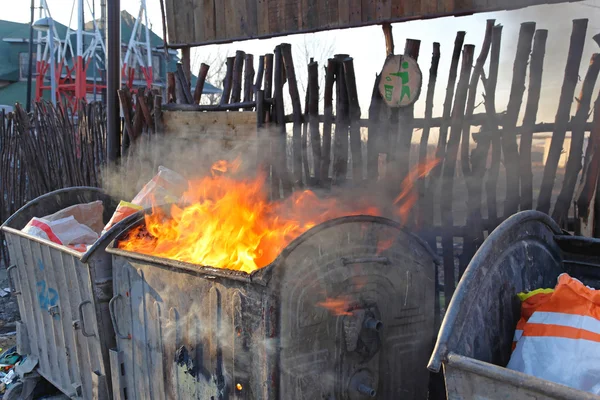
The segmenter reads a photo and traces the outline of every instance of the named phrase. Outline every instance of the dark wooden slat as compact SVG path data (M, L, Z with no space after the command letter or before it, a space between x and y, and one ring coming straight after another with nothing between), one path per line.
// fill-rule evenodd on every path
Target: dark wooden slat
M350 9L349 0L338 0L338 19L336 27L337 26L344 26L350 23Z
M251 54L246 54L245 59L244 84L244 94L243 101L252 101L254 96L254 78L255 74L254 65L254 56Z
M223 105L230 103L231 96L233 76L233 72L235 57L227 57L226 64L226 74L224 78L223 85L223 89L220 104Z
M269 11L268 6L269 0L257 0L257 23L258 35L266 35L270 32L269 19Z
M309 128L308 123L309 117L308 113L309 105L309 93L306 89L305 95L304 112L303 116L302 133L302 161L304 176L304 182L308 185L312 185L310 168L308 158L308 130Z
M502 33L502 25L494 26L492 34L492 42L489 73L488 79L485 83L486 96L484 104L488 118L486 129L491 133L490 138L491 144L491 157L486 186L486 193L488 213L488 219L493 226L492 230L498 225L497 198L497 186L499 175L501 156L501 135L499 129L500 122L496 112L496 102L495 104L497 82L498 78L501 41Z
M344 71L344 76L348 95L350 123L350 146L352 157L352 170L353 182L357 185L363 178L363 174L362 147L360 131L360 119L361 113L360 109L356 84L356 79L353 60L352 58L347 58L343 61Z
M442 193L450 199L453 198L455 171L457 158L461 136L467 93L473 60L474 46L470 45L465 45L463 50L462 61L460 76L456 91L452 114L451 130L446 157L444 161L443 172ZM444 233L442 240L444 267L444 278L446 305L447 306L454 292L455 285L454 244L453 238L449 233L453 225L452 201L442 201L441 206L442 224L444 228Z
M283 94L283 77L284 69L281 45L276 47L274 57L275 68L274 75L274 98L275 116L277 123L279 132L278 139L278 144L275 148L274 154L277 159L276 166L276 172L281 180L282 187L284 196L289 196L292 192L292 184L289 176L289 172L287 166L287 154L286 147L287 133L285 123L281 123L285 118Z
M233 70L232 92L231 97L231 103L237 103L241 101L242 85L243 84L242 79L243 71L244 67L245 53L238 50L234 59Z
M313 157L313 167L315 179L316 179L318 185L322 175L320 170L322 162L321 145L318 117L319 107L319 87L318 64L317 62L311 62L308 66L308 100L309 128L310 132L312 153Z
M515 131L523 100L523 96L525 91L525 82L528 62L532 47L532 42L535 31L535 22L526 22L521 24L513 70L513 75L509 100L506 114L504 118L505 122L502 138L502 148L504 156L504 163L506 171L506 191L504 207L504 218L517 213L520 201L519 190L520 185L519 176L519 158L517 142Z
M600 54L596 53L592 55L588 70L584 79L577 105L577 111L573 120L574 126L571 136L571 144L565 170L563 184L559 195L557 198L552 216L557 223L562 224L567 220L569 208L570 208L578 176L582 167L581 163L585 134L585 123L588 118L593 92L600 70Z
M462 169L466 182L468 193L468 207L467 222L473 227L464 238L460 267L460 277L464 273L464 269L484 239L484 234L481 222L482 186L483 173L485 170L485 161L487 158L487 153L481 156L479 160L472 160L469 153L471 136L471 119L473 115L478 88L479 81L484 71L484 66L488 57L490 50L492 38L492 32L494 25L494 19L487 20L483 43L478 57L474 67L470 82L464 122L463 127L461 147L461 157ZM473 162L473 167L471 170L471 162Z
M204 63L202 63L199 71L197 80L194 92L194 104L200 104L201 97L205 83L206 79L210 66Z
M176 103L177 101L177 94L176 89L175 74L172 72L168 72L167 75L167 102L170 103Z
M283 19L284 15L283 2L280 0L267 0L267 5L266 9L268 13L269 32L277 32L284 31L285 27Z
M348 5L349 9L349 16L350 22L351 24L356 25L361 24L362 20L362 7L361 0L347 0Z
M348 143L349 117L348 111L349 111L348 97L342 61L349 56L343 53L342 55L335 55L336 65L336 126L334 140L334 147L333 152L334 156L333 163L333 182L336 184L342 184L346 179L347 171L348 151L349 141Z
M455 88L459 62L466 32L460 30L456 35L449 74L443 106L442 121L440 128L438 142L435 155L437 159L442 160L445 158L448 130L450 122L450 117ZM431 172L431 182L430 184L432 196L442 171L442 164L438 164Z
M258 0L245 0L245 11L243 8L243 4L241 11L245 13L241 15L242 31L247 37L256 37L258 34Z
M430 122L433 112L433 105L435 89L436 84L440 57L440 44L434 41L431 63L429 71L429 78L425 103L424 120L424 125L421 138L419 152L419 162L422 166L427 160L428 154L427 155L430 131ZM433 213L433 197L427 196L426 177L421 177L418 182L419 204L417 215L417 227L429 227L433 225L434 218ZM431 240L430 245L434 244Z
M265 98L272 98L273 76L273 53L269 53L265 55L264 63L265 67L264 78L264 86Z
M216 23L215 12L216 14L215 5L215 0L202 0L203 8L202 16L203 20L200 20L198 14L195 15L196 19L195 22L196 26L200 25L204 27L204 36L206 40L215 40L216 36Z
M296 76L291 48L291 44L283 43L281 47L282 56L284 61L285 69L288 81L288 88L292 103L292 107L294 119L292 143L293 153L293 163L294 185L301 187L302 185L302 169L301 146L302 107L300 101L299 91L298 90Z
M227 24L229 21L226 16L226 10L221 1L215 3L215 38L218 40L223 40L227 38Z
M378 177L378 163L379 151L382 147L380 142L382 134L381 129L381 122L383 111L386 106L379 91L379 84L381 79L381 75L377 73L372 92L371 103L369 109L368 134L367 149L367 177L370 182L376 182Z
M263 90L262 86L264 75L264 71L265 57L266 56L263 55L259 56L258 67L256 74L255 83L254 81L253 89L255 93L259 90Z
M533 134L531 130L535 125L539 106L539 102L542 84L543 67L548 30L537 30L534 36L533 47L530 65L528 93L523 125L527 131L521 134L519 151L520 163L521 195L521 210L530 210L533 206L533 178L531 154Z
M564 78L560 96L559 104L555 120L555 128L547 158L538 200L537 210L543 212L548 213L550 209L551 198L558 165L566 133L566 127L569 121L571 107L577 82L578 82L579 72L588 23L587 19L573 20L573 27Z
M326 71L324 94L324 113L323 134L322 163L320 168L321 174L320 180L321 184L325 184L328 180L331 160L332 124L333 120L333 89L335 81L335 77L337 66L335 59L329 59L327 64Z
M596 213L598 212L597 206L600 204L596 188L600 174L600 94L596 99L594 110L593 126L591 130L588 145L586 152L586 161L580 187L579 186L576 204L578 217L585 222L588 222L589 210L594 194L596 194L596 199L594 205ZM594 220L596 223L600 217L595 213ZM595 224L594 229L600 229L600 225Z

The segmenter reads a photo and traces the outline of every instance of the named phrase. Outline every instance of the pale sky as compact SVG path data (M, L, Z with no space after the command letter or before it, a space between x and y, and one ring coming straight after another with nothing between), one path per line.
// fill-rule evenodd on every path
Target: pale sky
M406 38L421 39L421 48L419 62L423 75L422 95L415 107L415 115L422 116L433 41L441 42L441 55L435 99L434 117L441 114L448 73L455 35L458 30L466 30L465 44L475 44L475 59L479 53L487 18L492 18L504 26L502 39L501 64L497 95L497 111L504 111L507 103L520 23L531 21L537 22L537 28L549 30L544 70L543 85L538 122L553 122L562 83L573 18L589 18L589 23L580 74L581 78L585 75L592 53L600 50L591 38L600 31L600 0L588 0L581 2L533 7L512 11L478 14L472 16L443 18L400 23L392 25L397 53L402 53ZM208 59L217 52L224 55L240 50L254 54L257 61L260 54L271 52L277 44L284 42L290 43L299 52L306 40L313 47L332 46L333 50L331 54L348 53L354 58L360 102L363 118L367 115L375 74L381 70L385 57L385 44L381 28L377 26L367 27L308 34L201 47L194 50L192 58L198 60ZM74 26L76 22L76 15L71 19L73 0L47 0L54 19L64 24ZM1 18L19 22L29 22L29 1L20 1L3 10ZM147 0L148 13L155 32L162 37L160 6L159 0ZM122 8L135 16L139 8L139 0L121 0ZM296 65L296 69L304 73L306 65ZM320 68L327 59L318 59ZM101 0L94 0L98 9ZM484 99L478 95L477 104ZM88 11L86 20L92 18ZM482 112L483 106L475 111ZM578 85L576 95L581 91Z

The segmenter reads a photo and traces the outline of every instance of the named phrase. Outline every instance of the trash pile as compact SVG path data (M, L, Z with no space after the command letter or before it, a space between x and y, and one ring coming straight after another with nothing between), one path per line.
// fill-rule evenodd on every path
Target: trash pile
M13 346L0 354L0 395L2 395L13 385L18 381L18 376L15 369L16 365L18 365L26 359L26 357L23 357L16 352L16 346Z
M89 203L72 205L51 215L32 218L22 231L32 236L47 240L57 244L66 246L80 252L85 252L103 235L115 224L138 211L149 207L153 204L164 204L178 200L187 188L187 182L181 175L164 167L160 166L157 174L142 189L131 202L121 201L109 222L105 226L103 222L104 205L100 200Z
M528 293L520 293L519 297L522 302L520 319L517 325L513 342L513 351L507 368L584 391L600 395L600 290L593 289L565 273L558 276L558 282L555 288L538 289Z

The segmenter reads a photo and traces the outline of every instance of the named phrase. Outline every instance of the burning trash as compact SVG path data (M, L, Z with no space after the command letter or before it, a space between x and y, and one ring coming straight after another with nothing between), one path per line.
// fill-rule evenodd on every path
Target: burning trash
M267 265L294 239L316 225L338 217L364 214L377 216L381 213L376 207L358 202L349 204L333 199L321 199L313 192L309 190L294 193L290 198L280 202L269 202L263 177L245 178L238 174L240 162L228 163L221 161L213 165L210 176L190 182L188 190L183 194L182 201L184 205L172 205L169 214L162 208L154 207L151 214L145 216L145 224L138 226L119 242L120 249L206 266L243 271L249 273Z

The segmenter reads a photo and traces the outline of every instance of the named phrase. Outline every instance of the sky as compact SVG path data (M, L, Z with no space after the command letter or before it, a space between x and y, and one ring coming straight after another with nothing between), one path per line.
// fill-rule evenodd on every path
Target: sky
M419 63L423 74L423 95L426 90L433 42L439 42L441 47L441 57L434 101L434 116L441 115L455 33L460 30L466 31L465 44L475 44L475 58L479 53L487 19L495 19L497 24L503 25L500 73L497 94L497 110L504 110L508 101L512 71L520 23L531 21L537 22L537 29L549 29L544 70L543 85L538 122L553 122L562 83L573 19L588 18L589 22L580 75L583 79L592 53L598 51L598 46L591 38L600 31L600 0L588 0L580 2L530 7L519 10L478 14L462 17L450 17L393 24L393 31L396 53L402 53L406 38L421 39ZM271 52L278 43L289 42L296 52L300 53L306 48L316 53L316 60L322 66L328 57L338 53L350 54L354 59L360 103L363 116L367 115L375 74L381 71L385 58L385 44L381 26L372 26L302 35L294 35L263 40L254 40L222 45L211 45L193 49L192 56L195 70L203 60L213 59L217 53L223 58L240 50L254 54L257 61L259 55ZM76 14L71 18L73 0L47 0L54 19L66 25L76 26ZM19 22L29 22L29 1L22 1L3 11L2 18ZM155 32L162 37L160 5L159 0L147 0L148 15ZM121 8L136 16L139 9L140 0L121 0ZM422 116L424 105L424 94L415 105L415 115ZM307 67L302 65L296 65L301 77ZM324 48L332 50L331 54L319 55ZM85 0L91 5L94 1L98 10L100 0ZM484 100L479 94L476 104ZM482 105L475 112L484 112ZM91 18L89 11L86 20Z

